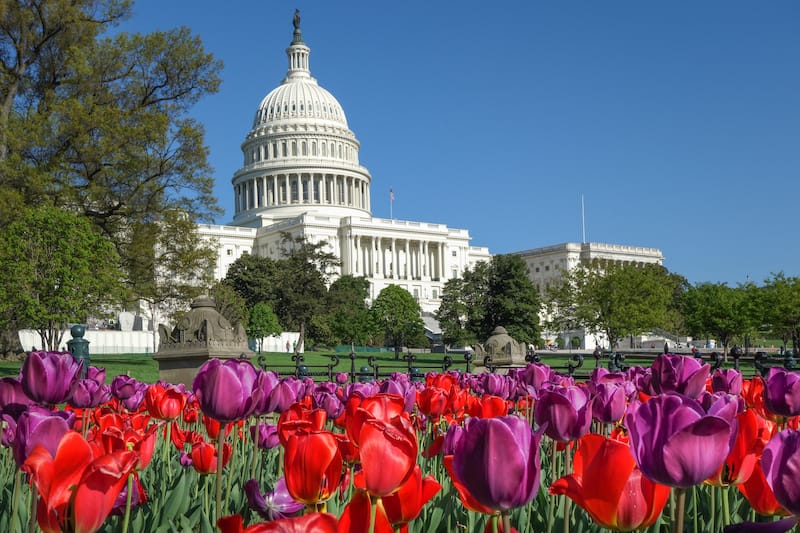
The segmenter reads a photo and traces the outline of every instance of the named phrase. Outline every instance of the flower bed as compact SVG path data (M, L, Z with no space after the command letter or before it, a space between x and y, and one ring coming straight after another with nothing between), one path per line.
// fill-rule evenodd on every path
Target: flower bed
M240 531L441 532L464 531L722 531L789 530L800 513L800 430L800 377L777 367L767 377L744 380L737 370L714 371L693 358L669 354L657 356L652 366L615 373L596 368L589 380L581 383L537 363L503 376L494 374L429 373L419 382L402 373L378 382L350 383L347 374L330 383L284 377L255 368L248 360L212 360L201 368L191 390L165 383L145 384L123 375L107 382L104 370L90 367L85 374L69 354L40 352L29 355L18 377L0 379L0 413L3 418L0 531L21 531L37 524L44 531Z

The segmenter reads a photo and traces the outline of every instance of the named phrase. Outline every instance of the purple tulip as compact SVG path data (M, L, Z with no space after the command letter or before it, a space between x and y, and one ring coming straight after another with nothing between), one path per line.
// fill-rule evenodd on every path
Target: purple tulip
M702 363L693 357L674 354L662 354L656 357L651 367L652 377L652 388L658 394L673 392L692 398L697 398L705 388L710 371L710 365Z
M13 446L15 439L17 423L15 418L8 414L4 413L0 415L0 427L2 427L2 432L0 435L0 444L4 447L8 447Z
M72 407L81 408L89 408L98 406L110 400L111 396L110 387L104 384L100 385L95 380L88 379L74 381L71 391L69 403Z
M361 398L366 398L374 395L378 393L378 384L373 382L355 382L345 386L342 393L342 399L345 400L349 398L353 395L356 395Z
M711 380L712 392L721 392L736 395L741 394L743 383L742 373L737 370L733 369L717 369L713 374Z
M393 394L404 398L404 411L408 413L413 412L416 401L416 389L413 383L407 374L401 373L393 373L392 377L380 383L379 388L379 392Z
M259 373L248 359L228 359L223 362L218 359L212 359L202 365L193 381L192 388L198 400L201 410L208 416L220 422L226 423L244 419L250 416L259 405L263 398L262 385L259 379Z
M313 394L312 401L313 408L321 408L326 412L328 419L335 420L344 412L345 408L344 404L335 393L331 393L326 391L318 391Z
M442 450L442 455L453 455L460 440L464 433L464 428L462 426L454 424L449 426L445 435Z
M335 382L340 385L342 385L346 384L349 380L349 374L344 372L340 372L335 374Z
M286 486L285 478L281 477L276 483L274 491L263 494L261 493L256 479L251 479L246 482L244 486L245 493L250 507L266 520L271 521L295 515L305 508L304 504L296 502L290 495Z
M793 417L800 414L800 374L785 369L780 367L772 367L765 381L764 388L764 400L766 409L773 414L785 417Z
M17 465L21 466L29 455L38 444L42 446L54 457L58 446L63 437L71 428L75 419L74 413L63 411L53 411L33 405L29 410L22 414L18 419L13 446L13 454Z
M595 385L595 394L592 401L592 413L593 419L601 423L608 424L618 422L624 414L627 406L627 396L626 391L623 385L618 383L609 382L607 383L600 383Z
M124 375L118 375L112 380L111 389L111 394L120 401L124 408L130 411L136 411L141 404L148 387L146 383L139 382L134 378Z
M738 429L736 418L739 403L732 397L719 398L707 412L696 400L678 394L670 393L651 398L645 403L634 402L629 407L624 421L629 433L631 451L638 466L649 479L668 486L686 488L699 483L713 475L724 461L730 451Z
M453 468L456 476L479 503L496 511L505 511L526 505L535 497L539 489L540 469L539 444L541 436L540 432L534 433L526 419L514 415L485 419L471 418L467 420L463 434L456 445L453 461Z
M6 377L0 380L0 413L7 414L15 420L30 406L36 403L28 397L23 390L21 381L18 378Z
M761 465L767 482L774 494L779 504L796 516L800 516L800 431L796 430L786 429L773 436L764 449L761 458Z
M20 373L22 386L26 395L34 401L44 405L55 405L65 402L68 398L72 383L80 374L82 366L69 352L31 352L23 363Z
M281 378L270 393L266 403L266 412L270 412L281 413L298 400L304 391L305 387L302 381L293 377Z
M257 441L257 447L260 449L272 449L278 446L280 444L277 431L277 426L263 423L258 424L250 427L251 437Z
M578 439L589 430L592 419L592 403L589 390L585 386L570 385L539 390L539 396L534 407L534 416L536 423L539 427L545 427L545 434L552 439L561 442L566 442Z

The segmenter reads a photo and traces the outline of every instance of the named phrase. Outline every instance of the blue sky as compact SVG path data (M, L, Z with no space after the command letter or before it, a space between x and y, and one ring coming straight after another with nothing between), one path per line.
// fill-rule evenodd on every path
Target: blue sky
M581 240L581 194L584 198L586 240L661 248L667 268L695 282L760 282L775 271L800 276L798 204L800 197L800 1L611 2L477 2L273 1L139 0L123 29L142 32L187 25L224 64L222 90L198 103L191 114L205 125L219 203L226 212L217 222L228 223L234 214L230 179L243 162L240 149L261 99L284 78L294 7L301 9L303 37L311 49L311 74L339 100L361 145L360 160L371 172L373 216L389 218L389 188L395 189L394 218L441 223L470 230L473 245L488 246L493 254Z

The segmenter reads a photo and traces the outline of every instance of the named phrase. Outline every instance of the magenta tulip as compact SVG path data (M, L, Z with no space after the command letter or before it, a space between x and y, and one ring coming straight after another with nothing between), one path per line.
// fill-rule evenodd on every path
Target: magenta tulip
M732 369L717 369L712 376L711 383L712 391L736 395L740 394L742 392L743 382L742 374L738 370Z
M46 405L56 405L64 402L68 399L71 388L72 382L78 378L82 365L74 359L69 352L31 352L25 360L20 371L20 376L23 390L27 396L36 402Z
M800 415L800 374L785 369L780 367L772 367L765 381L764 388L764 401L766 409L773 414L786 417L792 417Z
M534 433L526 420L515 415L483 419L471 418L467 420L463 434L456 444L453 465L456 476L473 497L482 505L495 511L506 511L528 504L536 495L539 488L540 468L539 447L540 433Z
M192 388L202 411L208 416L220 422L231 422L245 419L252 414L262 400L262 385L259 381L259 371L246 359L228 359L224 361L217 359L211 359L200 368L193 381Z
M651 368L652 381L651 385L656 394L674 392L692 398L697 398L704 389L710 372L710 366L702 363L693 357L670 354L661 354L655 358Z
M246 482L244 486L244 491L250 508L256 511L260 516L266 520L271 521L296 515L305 508L305 504L296 502L290 495L286 486L285 478L281 477L277 482L273 491L262 494L256 479L251 479Z
M62 438L71 428L75 419L74 413L65 411L55 411L32 405L27 411L21 414L18 420L13 445L13 453L16 464L21 466L36 446L40 445L54 455Z
M707 412L696 400L677 394L670 393L654 397L643 403L632 403L624 420L629 433L631 451L640 469L650 480L669 486L685 488L698 484L712 475L720 468L730 451L738 429L736 418L738 403L735 398L730 396L719 398Z
M536 424L540 427L545 427L545 434L553 440L564 442L575 440L587 433L590 427L592 419L592 403L590 393L586 387L573 385L557 386L540 390L539 395L534 407L534 416Z
M599 422L607 424L618 422L624 414L627 406L627 395L624 386L617 383L609 382L607 383L600 383L595 385L595 394L592 401L592 415L593 419Z

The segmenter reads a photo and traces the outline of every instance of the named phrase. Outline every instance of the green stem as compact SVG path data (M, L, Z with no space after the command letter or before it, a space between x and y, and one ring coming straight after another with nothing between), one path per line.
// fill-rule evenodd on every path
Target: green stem
M381 498L376 498L376 502L371 502L370 512L370 516L369 533L374 533L375 529L375 523L377 512L377 505Z
M723 526L728 526L731 522L730 509L728 489L730 488L726 486L721 488L722 510L722 514Z
M492 515L490 519L491 520L492 528L492 533L499 533L498 523L499 519L499 515Z
M709 509L709 523L711 531L716 531L716 518L717 514L716 503L716 491L712 488L708 492L710 498Z
M570 527L570 509L571 499L565 495L564 498L563 521L564 519L563 528L563 533L569 533ZM564 475L569 475L571 472L571 456L569 443L566 443L564 454Z
M169 458L169 450L172 445L171 438L171 426L172 424L168 422L166 428L166 440L164 448L163 447L162 458L167 466L168 475L168 479L172 482L173 477L172 472L172 467L171 462Z
M20 488L22 481L23 471L18 469L16 473L15 478L12 501L12 509L10 521L12 525L11 533L17 533L17 523L16 518L18 510L18 504Z
M548 503L547 516L547 532L552 533L554 523L555 503L555 498L549 497L551 498L547 498ZM557 447L555 441L551 441L552 446L551 453L551 483L557 479L556 474Z
M222 424L218 435L217 450L217 461L216 465L217 469L216 474L216 489L215 512L215 518L214 523L222 517L222 485L223 463L224 449L225 433L225 429Z
M504 511L501 515L503 527L503 533L511 533L510 514L508 511Z
M684 521L685 507L686 491L682 488L675 488L674 490L676 494L676 499L675 520L673 524L672 533L683 533L684 529Z
M28 533L34 533L37 523L37 507L38 491L34 485L32 485L31 488L30 509L30 513L28 525Z
M693 514L693 533L698 533L698 514L697 491L697 487L695 484L692 488L692 496L694 513Z
M126 504L121 533L127 533L130 519L132 496L133 485L134 477L132 473L128 475L127 485Z
M250 479L254 479L256 477L257 467L257 461L259 457L258 438L258 431L259 417L255 417L255 424L254 426L256 430L253 439L253 455L251 459Z

